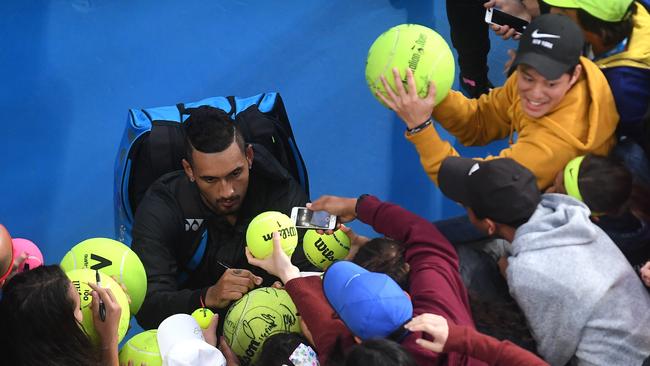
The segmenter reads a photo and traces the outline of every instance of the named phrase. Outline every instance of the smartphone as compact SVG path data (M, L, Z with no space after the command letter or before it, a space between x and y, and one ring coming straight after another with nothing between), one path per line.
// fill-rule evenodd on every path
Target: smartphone
M297 228L319 229L326 230L333 230L336 225L337 217L332 215L325 211L312 211L305 207L293 207L291 213L291 218Z
M495 8L490 8L486 10L485 21L490 24L501 25L507 25L515 30L519 34L523 33L529 23L529 22L524 19L517 17L507 13Z

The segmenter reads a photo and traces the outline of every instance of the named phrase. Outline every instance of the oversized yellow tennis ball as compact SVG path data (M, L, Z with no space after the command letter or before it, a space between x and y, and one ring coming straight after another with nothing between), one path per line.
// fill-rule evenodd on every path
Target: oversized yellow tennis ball
M98 270L110 276L117 278L118 282L126 287L129 296L131 300L130 311L133 315L137 313L144 300L147 290L147 279L144 267L137 255L127 246L117 241L106 238L91 238L83 241L73 247L63 258L60 265L65 272L75 269L85 268L94 270Z
M74 288L78 293L80 297L80 305L83 317L82 326L85 331L95 344L99 344L100 339L95 330L91 306L92 296L91 297L92 290L88 283L96 283L96 271L88 269L74 269L65 273L71 281ZM118 283L113 280L110 276L100 272L100 278L101 286L105 288L110 288L121 308L121 314L118 326L118 342L122 340L128 329L130 317L128 298Z
M247 245L251 253L254 257L262 259L268 257L273 251L273 246L272 235L274 231L278 231L280 236L281 245L285 253L290 257L293 253L298 242L298 235L296 227L290 218L285 214L275 211L267 211L256 216L250 223L247 229L246 236Z
M284 290L270 287L254 289L232 305L225 317L223 332L227 343L238 357L242 366L247 366L255 363L265 340L272 335L277 333L300 332L300 319L296 308L288 293Z
M329 235L325 234L321 235L315 230L307 230L303 238L303 249L308 260L315 266L321 269L325 269L333 262L344 258L348 255L350 248L350 239L343 231L337 230L332 234Z
M139 366L144 363L148 366L162 366L162 360L159 349L157 338L157 330L153 329L139 333L132 337L124 344L119 353L119 361L120 365L127 365L130 360L134 366Z
M207 329L211 321L214 316L214 314L210 309L206 308L199 308L194 311L191 315L197 322L202 329Z
M406 69L410 68L413 72L418 94L421 98L427 95L429 82L434 82L436 89L436 96L435 103L437 104L446 97L455 77L455 65L453 55L446 41L436 32L426 27L415 24L403 24L391 28L379 36L369 49L366 66L366 81L374 96L378 92L387 95L380 79L381 74L385 77L391 87L395 88L393 70L394 66L399 70L403 84L406 89Z

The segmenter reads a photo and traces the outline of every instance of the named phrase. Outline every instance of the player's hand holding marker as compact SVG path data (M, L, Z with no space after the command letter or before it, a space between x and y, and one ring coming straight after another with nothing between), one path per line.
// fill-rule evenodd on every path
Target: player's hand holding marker
M250 271L243 269L234 269L228 268L215 284L208 289L204 300L207 307L212 308L223 308L227 306L233 301L238 300L251 290L262 283L262 278L255 275Z

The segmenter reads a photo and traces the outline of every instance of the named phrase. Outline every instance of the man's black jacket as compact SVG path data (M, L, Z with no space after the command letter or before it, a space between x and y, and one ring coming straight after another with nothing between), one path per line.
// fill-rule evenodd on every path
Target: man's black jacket
M201 306L201 295L221 277L225 270L220 262L231 268L241 268L248 269L265 280L262 286L269 286L277 279L264 271L247 263L244 250L246 229L251 220L260 213L267 211L278 211L289 215L292 207L305 205L307 198L302 188L270 153L262 147L254 146L255 153L247 192L239 212L236 224L231 226L224 217L214 214L202 201L196 184L189 181L183 171L170 172L152 184L137 209L134 222L132 248L142 261L146 270L148 285L146 298L136 317L140 325L145 329L156 328L166 317L178 313L190 313ZM209 237L205 254L194 272L187 271L187 267L206 228ZM302 269L312 270L313 268L306 259L300 243L292 257L292 262ZM224 316L226 309L212 309ZM187 278L179 282L182 273Z

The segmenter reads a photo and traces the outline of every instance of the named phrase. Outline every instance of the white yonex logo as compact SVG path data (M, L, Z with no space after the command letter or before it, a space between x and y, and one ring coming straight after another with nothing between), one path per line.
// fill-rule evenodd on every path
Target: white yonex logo
M201 225L203 223L204 219L185 219L185 231L197 231Z
M538 39L541 38L553 38L557 39L562 38L558 35L542 33L538 33L539 29L537 29L531 34L532 38Z
M480 169L480 167L478 163L475 163L470 169L468 175L469 176L473 175L472 174Z

